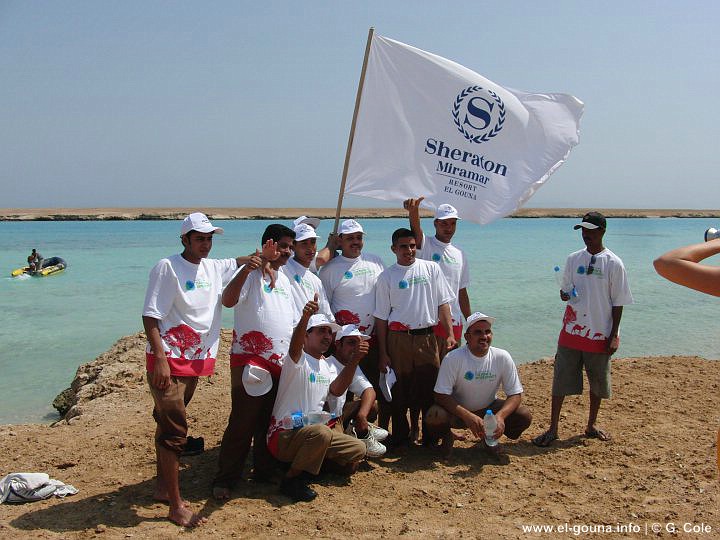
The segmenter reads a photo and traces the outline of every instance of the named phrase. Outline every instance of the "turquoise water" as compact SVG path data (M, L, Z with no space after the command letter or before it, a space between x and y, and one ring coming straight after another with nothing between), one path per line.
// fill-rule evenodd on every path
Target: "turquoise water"
M46 257L62 256L70 267L62 274L46 278L17 279L0 277L0 423L46 421L57 418L50 404L55 395L69 385L79 364L91 361L122 336L141 330L141 310L149 270L159 258L180 251L179 221L110 221L102 222L0 222L0 269L5 277L23 262L34 246ZM559 300L553 267L564 264L567 254L582 247L579 233L571 229L576 219L505 219L486 226L461 221L454 242L466 250L471 264L471 308L496 316L494 345L508 349L519 364L553 354L565 305ZM626 263L636 304L624 309L620 356L689 354L718 359L717 299L665 282L654 273L652 259L673 247L702 240L704 229L720 224L710 219L611 219L604 243ZM268 221L224 221L225 235L216 238L212 256L229 257L247 253L256 247ZM403 219L363 220L367 235L365 250L380 256L389 264L395 261L389 249L391 231L407 223ZM232 327L232 311L225 309L223 326ZM320 234L326 235L333 223L329 220L321 223ZM432 231L431 220L425 220L426 231Z

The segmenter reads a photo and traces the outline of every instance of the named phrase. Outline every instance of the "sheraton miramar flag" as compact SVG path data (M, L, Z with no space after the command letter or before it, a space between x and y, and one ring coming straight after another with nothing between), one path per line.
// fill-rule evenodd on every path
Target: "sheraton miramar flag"
M505 88L452 61L385 37L374 36L371 43L349 162L344 193L398 202L411 197L426 196L425 202L434 207L447 202L455 206L462 218L481 223L487 223L510 214L524 204L564 161L578 141L579 122L585 106L579 99L567 94L529 93Z

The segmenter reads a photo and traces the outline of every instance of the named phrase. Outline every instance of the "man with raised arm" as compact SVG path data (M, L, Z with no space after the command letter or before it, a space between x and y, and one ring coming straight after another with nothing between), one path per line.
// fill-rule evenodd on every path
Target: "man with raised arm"
M180 239L183 246L183 253L160 260L151 271L143 309L143 323L147 337L146 362L148 381L154 402L153 416L157 424L155 435L155 447L157 459L157 484L154 496L156 500L167 501L170 507L168 518L179 525L191 527L204 523L205 519L194 513L181 498L178 479L179 459L187 441L187 424L186 407L194 394L199 376L212 376L218 348L221 323L221 296L223 288L231 279L238 266L237 259L207 259L212 247L214 234L223 234L223 228L213 226L205 215L199 212L188 215L182 223Z
M291 293L291 284L285 275L278 271L290 258L295 232L281 224L270 224L262 236L264 252L274 250L273 260L269 260L271 276L262 271L260 258L256 256L239 270L225 289L222 296L223 305L234 308L234 328L230 360L231 372L231 411L221 444L217 473L213 482L213 496L219 500L229 499L231 489L241 477L245 461L253 439L254 478L258 481L267 481L274 470L275 464L266 447L265 435L276 394L282 359L287 352L294 323L294 305Z
M447 332L446 345L448 349L454 348L456 344L451 325L450 304L455 297L439 266L431 261L416 259L416 244L414 234L408 229L402 228L393 232L391 248L398 262L385 270L378 279L376 286L376 303L374 312L379 350L379 369L385 373L390 365L398 378L392 389L392 441L394 446L407 446L410 442L410 431L406 415L409 408L414 406L424 413L433 404L433 390L440 363L437 342L432 328L440 322ZM430 445L434 442L423 429L423 444Z
M313 476L318 474L324 461L331 460L353 472L366 454L365 442L345 434L334 426L336 421L326 409L331 408L329 403L344 395L351 383L361 355L359 344L339 373L335 363L328 362L324 354L333 342L333 334L341 328L321 314L316 314L318 310L317 297L307 303L293 333L287 356L283 360L277 395L267 436L269 449L277 459L291 464L281 484L280 492L296 501L311 501L318 495L308 484Z
M319 277L312 272L310 268L316 254L316 243L318 236L314 228L305 222L294 227L295 237L293 244L293 250L294 254L280 270L289 279L291 286L291 292L295 308L295 319L298 320L306 303L313 299L314 295L318 293L320 311L334 321L334 317L325 293L324 287Z
M371 336L368 353L361 362L361 368L376 391L379 408L379 425L384 428L388 427L390 415L389 404L381 394L379 385L378 352L374 329L375 285L379 276L385 267L381 257L363 252L364 242L364 230L357 221L349 219L342 222L338 231L338 237L341 253L326 264L320 272L320 277L337 324L356 324L362 333Z
M486 430L483 418L487 410L493 411L497 424L492 436L497 441L503 434L512 439L517 439L529 426L532 420L531 412L521 404L523 389L513 359L507 351L491 346L493 334L492 329L495 318L477 312L468 317L465 335L466 345L449 352L441 364L434 390L435 404L428 410L426 424L429 431L442 439L443 452L448 457L452 449L454 438L451 428L467 428L481 440L481 445L496 452L500 450L498 445L491 448L485 445ZM497 392L502 387L507 399L498 399Z
M439 264L450 286L456 297L451 304L451 313L453 329L455 339L459 343L462 337L463 319L468 317L471 313L469 297L467 290L469 283L469 267L466 256L463 250L452 243L459 217L457 210L451 204L442 204L438 206L433 223L436 235L427 238L422 229L419 212L420 205L424 197L415 199L407 199L404 203L404 207L409 213L410 227L416 239L417 257L421 259L434 261ZM438 340L441 360L447 353L445 342L446 335L443 326L438 324L434 330Z

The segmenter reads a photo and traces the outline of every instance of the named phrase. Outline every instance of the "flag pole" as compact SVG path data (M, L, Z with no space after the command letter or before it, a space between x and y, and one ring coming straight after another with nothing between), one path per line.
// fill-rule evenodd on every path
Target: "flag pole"
M356 96L355 104L348 141L344 163L339 193L333 230L333 235L337 232L342 205L351 152L355 131L356 124L362 93L366 71L370 49L374 33L374 27L370 27L368 35L362 68Z

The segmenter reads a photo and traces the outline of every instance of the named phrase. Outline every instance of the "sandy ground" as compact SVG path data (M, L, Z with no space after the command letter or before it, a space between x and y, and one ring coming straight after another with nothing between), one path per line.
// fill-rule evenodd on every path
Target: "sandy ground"
M720 487L716 462L716 433L720 423L720 362L691 357L623 358L613 361L614 398L604 403L599 422L615 437L607 443L582 437L588 402L587 395L566 400L559 441L549 449L535 448L529 439L547 427L552 361L544 360L519 367L526 392L525 401L535 415L534 423L520 441L507 443L508 460L498 461L482 453L472 441L457 443L451 458L444 460L435 452L414 447L406 456L373 460L352 477L321 476L314 486L320 495L314 502L293 504L278 493L277 485L242 483L223 506L209 498L209 484L215 470L218 446L229 410L229 371L226 361L218 361L218 374L202 381L189 408L192 435L206 437L206 453L182 459L181 482L184 497L209 519L205 526L191 533L194 538L303 537L334 538L622 538L655 537L720 538ZM0 505L0 538L174 538L184 531L166 520L167 507L151 500L155 467L152 437L151 400L143 376L143 335L139 334L121 340L84 370L98 376L84 387L85 400L76 409L83 414L55 425L0 425L0 475L20 471L45 472L80 489L76 496L20 505ZM523 532L523 525L567 526L570 532ZM624 527L630 533L600 532L599 526ZM220 358L226 358L229 335L225 330ZM686 523L705 528L705 532L685 533ZM666 531L675 527L681 532L673 534Z
M181 219L191 212L203 211L212 219L293 219L301 215L307 215L327 219L335 218L335 208L220 208L200 207L198 208L7 208L0 208L0 221L55 220L117 220L140 219ZM599 210L608 217L720 217L720 210L666 209L601 209L555 208L522 208L511 217L537 218L542 217L578 217L590 210ZM342 208L341 218L370 218L407 217L406 213L398 204L398 209L388 208ZM430 216L431 212L423 211L422 216Z

